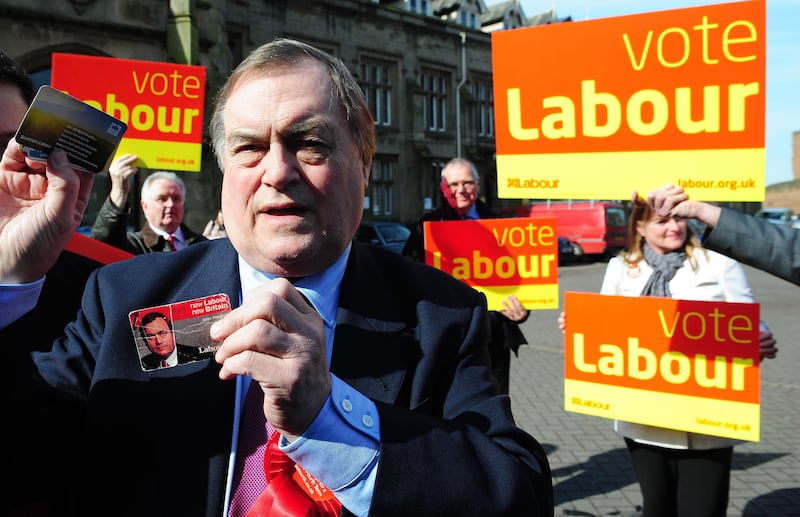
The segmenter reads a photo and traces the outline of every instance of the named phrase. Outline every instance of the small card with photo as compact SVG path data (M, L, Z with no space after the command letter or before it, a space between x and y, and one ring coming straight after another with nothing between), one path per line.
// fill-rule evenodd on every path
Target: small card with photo
M16 141L29 158L44 162L55 147L66 151L69 160L74 169L92 173L97 173L106 171L128 126L120 120L80 100L49 86L44 85L39 89L22 122L15 135Z
M137 350L141 368L146 371L168 368L212 358L220 344L210 338L210 326L232 310L229 297L222 293L191 300L134 310L129 313L129 320Z

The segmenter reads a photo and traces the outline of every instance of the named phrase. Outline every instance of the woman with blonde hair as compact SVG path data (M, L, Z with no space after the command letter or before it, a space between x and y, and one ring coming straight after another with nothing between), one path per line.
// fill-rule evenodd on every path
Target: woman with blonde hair
M630 247L609 261L601 287L601 294L627 296L655 296L689 300L755 303L744 269L734 260L703 247L684 218L658 215L651 206L634 192L629 227ZM725 517L727 508L733 445L741 442L732 439L615 420L615 430L624 437L643 496L643 517ZM760 338L761 356L772 358L777 351L772 333L762 324ZM563 332L566 320L563 312L558 322Z

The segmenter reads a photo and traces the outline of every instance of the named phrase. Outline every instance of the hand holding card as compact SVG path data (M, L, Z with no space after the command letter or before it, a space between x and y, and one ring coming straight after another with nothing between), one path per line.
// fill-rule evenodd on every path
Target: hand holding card
M14 137L29 158L44 162L51 151L57 147L65 150L73 168L84 172L97 173L105 171L114 155L127 128L126 123L58 90L48 86L42 86L39 90Z

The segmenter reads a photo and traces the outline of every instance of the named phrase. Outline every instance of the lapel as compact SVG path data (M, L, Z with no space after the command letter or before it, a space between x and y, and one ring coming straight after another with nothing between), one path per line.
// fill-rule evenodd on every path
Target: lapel
M372 399L391 404L407 404L408 401L398 400L401 396L400 389L410 364L417 361L418 345L414 336L413 309L409 318L407 303L405 308L384 281L385 270L380 269L381 257L367 252L366 248L354 242L341 287L331 367L331 371L343 380Z
M396 270L396 262L389 263L381 254L372 254L364 246L354 243L341 286L331 370L340 378L369 397L382 402L407 405L407 394L401 393L401 387L411 365L419 361L420 353L418 341L415 335L416 328L414 308L384 281L387 270ZM149 292L167 303L197 298L222 292L228 294L233 308L239 305L240 284L236 252L228 239L216 239L188 247L181 253L169 254L172 259L187 263L180 282L161 282Z
M220 293L228 294L232 308L239 306L240 283L237 254L228 239L218 239L202 243L185 248L181 254L169 254L163 259L173 260L182 265L182 273L179 281L166 282L160 287L153 286L155 290L161 288L171 290L160 295L169 303L193 299Z

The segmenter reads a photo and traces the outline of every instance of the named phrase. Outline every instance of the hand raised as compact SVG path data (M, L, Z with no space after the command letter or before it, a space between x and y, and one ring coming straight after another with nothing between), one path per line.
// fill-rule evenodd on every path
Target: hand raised
M110 199L114 206L121 209L125 206L131 186L128 179L138 171L138 167L133 165L139 157L133 154L125 154L115 159L109 168L109 174L111 181L111 191L109 195Z
M524 320L527 316L529 311L525 309L519 300L515 295L509 295L506 299L501 302L504 308L499 311L510 320L516 322Z
M80 223L87 205L93 181L93 175L73 170L64 151L56 149L51 153L46 164L28 159L15 141L11 140L7 146L0 162L0 282L12 284L32 282L39 279L50 269Z
M211 327L211 338L223 342L214 357L222 366L219 376L223 379L230 379L237 375L247 375L260 384L265 394L264 409L267 420L280 432L290 440L302 434L315 418L331 391L331 380L327 362L324 322L317 312L306 301L299 291L287 279L279 278L268 282L246 294L243 304Z

